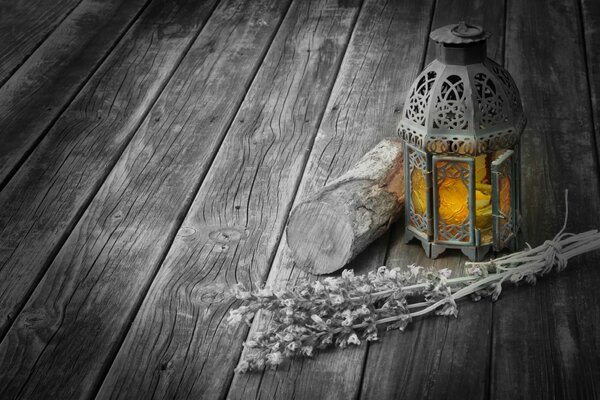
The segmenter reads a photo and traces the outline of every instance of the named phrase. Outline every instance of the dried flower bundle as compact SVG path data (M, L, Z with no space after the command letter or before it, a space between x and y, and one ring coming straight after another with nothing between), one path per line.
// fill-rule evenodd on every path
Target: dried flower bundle
M564 233L564 226L554 238L537 247L528 249L486 262L467 263L469 276L450 278L451 270L428 271L412 264L404 270L381 267L365 275L355 276L352 270L343 271L341 277L329 277L319 281L306 280L292 287L276 291L266 288L251 292L240 286L234 288L235 297L244 301L248 304L231 311L227 322L234 324L244 321L249 324L259 310L266 310L271 319L267 329L246 342L245 346L251 349L240 362L235 371L242 372L278 366L284 359L299 356L312 356L315 349L323 349L332 346L344 348L350 345L359 345L363 341L378 341L378 325L386 325L388 330L397 329L403 331L413 318L429 314L458 316L457 300L469 296L474 300L489 296L495 301L501 293L503 283L507 281L515 283L523 281L534 285L537 278L553 270L562 271L570 258L600 248L600 233L596 230L578 234Z

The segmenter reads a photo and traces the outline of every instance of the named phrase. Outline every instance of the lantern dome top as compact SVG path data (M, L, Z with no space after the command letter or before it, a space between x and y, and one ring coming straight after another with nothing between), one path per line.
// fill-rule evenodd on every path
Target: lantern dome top
M481 27L475 25L471 25L461 21L460 23L448 25L437 29L430 33L430 38L436 42L439 43L454 45L461 45L481 42L490 37L489 33L484 31Z
M398 131L399 135L408 143L429 153L435 154L466 155L473 156L498 150L512 148L517 144L526 123L518 90L511 76L504 68L488 58L485 53L485 41L488 36L481 28L462 23L439 28L431 33L431 38L438 42L437 58L424 69L414 82L408 93Z

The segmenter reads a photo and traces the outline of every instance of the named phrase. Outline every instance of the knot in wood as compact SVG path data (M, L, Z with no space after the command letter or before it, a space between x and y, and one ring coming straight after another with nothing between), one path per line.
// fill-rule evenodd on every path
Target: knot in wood
M221 285L214 287L209 287L198 290L197 297L200 303L205 304L213 304L220 303L224 301L226 296L226 288Z
M227 244L233 242L237 242L247 237L248 236L247 231L236 228L230 227L226 227L228 228L223 228L212 231L208 234L210 239L217 243L223 244Z
M195 228L189 227L181 227L177 235L179 237L184 239L185 240L189 240L195 238L197 231Z

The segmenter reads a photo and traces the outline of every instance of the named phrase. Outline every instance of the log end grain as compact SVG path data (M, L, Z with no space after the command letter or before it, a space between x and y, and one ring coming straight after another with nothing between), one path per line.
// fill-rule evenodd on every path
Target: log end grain
M327 274L342 268L373 241L384 233L399 216L404 203L403 149L401 141L388 139L382 141L361 158L350 170L324 187L311 198L298 205L291 213L287 231L287 243L298 266L313 274Z
M321 201L300 203L292 212L286 233L288 245L292 252L297 265L309 272L316 274L324 274L333 272L350 261L354 239L354 230L349 218L343 218L347 213L342 206Z

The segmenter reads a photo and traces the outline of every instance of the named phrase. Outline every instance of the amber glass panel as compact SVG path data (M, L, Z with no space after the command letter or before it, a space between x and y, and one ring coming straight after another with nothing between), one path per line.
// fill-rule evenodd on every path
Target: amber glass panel
M445 168L447 175L442 178L438 183L439 197L439 215L442 221L449 225L461 225L467 221L469 212L468 207L468 188L466 182L462 179L460 174L455 167L457 164L468 170L468 163L450 163L453 165L445 165L451 162L442 162L438 164L438 168Z
M438 172L437 185L439 203L438 204L439 228L438 239L444 241L450 240L455 241L470 241L470 236L464 226L468 224L469 220L469 206L468 202L469 194L468 182L469 176L469 164L465 162L453 161L439 161L436 166Z
M499 239L502 243L507 239L510 234L510 226L509 224L512 219L511 200L511 159L507 159L499 169L500 174L498 177L498 198L499 211L504 218L499 218L498 222L499 224Z
M511 213L511 186L510 177L505 175L501 175L499 182L499 193L500 209L503 215L510 217Z
M422 171L417 168L413 168L411 175L411 198L412 202L413 210L416 214L423 216L425 215L426 207L427 189L425 179Z
M493 239L492 228L492 188L490 179L491 173L489 156L485 154L476 157L475 162L475 191L476 211L475 222L476 228L480 230L480 236L481 244L491 243Z

